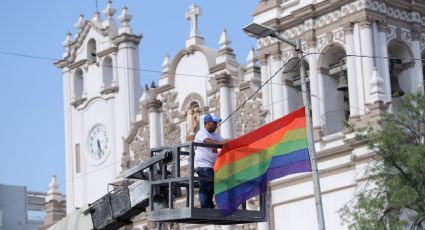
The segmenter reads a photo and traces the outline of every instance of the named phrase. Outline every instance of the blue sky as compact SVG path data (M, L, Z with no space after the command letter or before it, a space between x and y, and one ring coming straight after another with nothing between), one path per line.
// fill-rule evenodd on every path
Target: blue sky
M65 191L64 185L65 179L63 104L61 71L53 65L54 61L1 54L7 52L51 58L61 58L63 51L62 43L68 30L75 36L76 30L73 26L81 12L88 18L91 18L96 8L95 0L0 0L2 12L0 16L0 90L0 183L27 186L29 190L46 192L48 183L53 175L57 175L61 191ZM184 15L191 4L199 4L203 9L203 14L200 18L199 25L200 31L206 40L208 46L219 48L218 41L223 28L227 28L238 61L244 63L250 47L255 45L254 39L247 37L241 29L252 21L252 13L259 0L164 0L160 1L134 0L116 0L112 3L120 15L121 8L127 5L133 18L131 25L135 33L140 33L144 36L140 45L141 69L160 70L164 56L169 53L172 58L180 49L184 48L185 41L189 34L190 26ZM142 84L159 78L158 73L141 72ZM107 0L98 0L99 11L105 7Z

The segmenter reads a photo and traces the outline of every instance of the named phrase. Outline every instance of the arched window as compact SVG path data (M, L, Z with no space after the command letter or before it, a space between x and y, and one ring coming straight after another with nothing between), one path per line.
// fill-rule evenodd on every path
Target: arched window
M320 79L322 87L321 89L321 106L323 111L321 117L323 135L328 135L343 131L345 121L349 120L350 112L347 70L345 57L346 53L342 47L335 45L330 45L324 52L325 54L320 57Z
M90 39L88 42L87 49L87 60L89 64L96 63L97 59L97 55L96 42L94 39Z
M400 97L404 95L407 92L411 92L415 91L417 86L413 84L415 83L413 76L415 76L414 71L414 65L413 56L410 50L407 45L403 42L398 40L394 40L389 43L388 48L389 59L388 61L390 76L391 92L392 102L392 106L393 110L398 107L400 101Z
M83 72L81 69L77 69L75 72L74 77L74 87L73 92L74 90L74 96L76 101L82 99L82 97L84 86L83 76Z
M108 56L104 58L102 66L103 78L104 89L108 89L112 87L113 75L112 61L111 57Z

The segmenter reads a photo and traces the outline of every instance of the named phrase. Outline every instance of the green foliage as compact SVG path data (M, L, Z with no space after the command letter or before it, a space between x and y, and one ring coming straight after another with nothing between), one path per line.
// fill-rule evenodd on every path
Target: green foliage
M356 130L358 139L367 141L369 147L376 155L375 160L368 166L365 186L359 191L354 200L339 211L343 221L352 229L380 230L385 229L425 229L425 112L425 95L421 93L404 95L401 104L393 114L385 114L376 126L361 130Z

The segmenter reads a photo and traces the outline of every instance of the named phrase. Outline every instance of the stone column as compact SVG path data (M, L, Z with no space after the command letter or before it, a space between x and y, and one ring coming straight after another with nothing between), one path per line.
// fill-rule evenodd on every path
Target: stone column
M365 114L365 97L366 99L365 92L364 83L365 81L362 72L362 58L360 58L361 54L361 48L360 31L360 27L358 23L357 22L354 26L353 38L354 42L354 54L356 55L353 59L355 63L356 75L357 90L358 90L357 94L358 100L358 109L360 114L363 115Z
M356 57L350 55L355 55L354 40L353 34L354 32L353 23L349 23L344 26L344 30L346 49L347 54L346 63L347 68L348 88L349 99L350 111L350 118L356 118L360 116L359 106L359 102L358 98L363 96L358 94L358 87L356 78L358 77L357 69L356 68L355 62Z
M382 79L384 83L386 99L387 102L392 100L391 99L391 86L390 81L389 64L389 60L385 58L381 58L377 60L378 64L377 63L378 70ZM387 35L387 23L383 21L378 21L377 24L378 33L378 37L379 45L378 43L380 53L376 56L388 57Z
M227 74L226 72L215 77L216 80L219 85L220 91L220 117L225 120L233 111L233 101L234 97L233 94L234 88L232 82L231 75ZM221 136L226 139L231 139L235 137L234 120L232 115L228 120L221 124L220 129Z
M162 147L163 143L163 138L161 126L162 103L162 102L156 99L150 99L147 103L148 112L149 120L150 144L150 148Z
M413 82L414 85L413 90L416 86L416 89L422 91L424 90L423 79L423 70L421 56L420 38L421 32L419 28L415 28L411 30L411 46L413 54L413 58L415 59L415 63L414 72L416 74L415 79Z
M311 99L312 116L313 128L316 129L320 129L321 125L320 114L320 101L318 97L319 97L319 83L318 74L317 59L316 38L311 36L308 40L307 44L308 50L308 56L307 56L309 64L309 79Z
M231 75L224 73L226 74L221 74L216 76L215 78L220 88L220 117L225 120L233 111L233 90L234 90L232 82ZM220 127L221 136L226 139L231 139L235 137L234 120L231 116L227 121L223 123ZM236 226L230 225L225 226L221 226L221 230L234 230Z
M375 56L374 55L373 39L372 26L372 22L367 19L363 19L359 24L360 28L361 48L361 52L362 56L367 56L360 59L363 61L361 61L363 69L363 78L364 82L363 86L365 90L366 99L366 103L371 103L371 100L369 96L370 94L370 88L369 84L368 84L373 72L374 68L374 59L369 57Z
M271 104L270 99L270 84L265 84L261 90L262 96L263 111L264 110L268 110L267 114L265 118L267 123L271 122L272 120L272 115L271 117L272 111L272 107L269 105ZM269 77L268 70L268 57L265 55L261 55L259 58L260 65L261 71L261 85L265 83Z
M282 70L276 73L281 66L282 65L281 60L281 51L278 45L276 49L272 54L271 60L270 67L271 72L269 78L276 74L271 81L271 96L272 100L271 100L273 111L272 119L275 120L283 116L289 112L288 104L289 105L288 101L284 100L284 94L288 95L288 92L284 93L284 88L282 78Z

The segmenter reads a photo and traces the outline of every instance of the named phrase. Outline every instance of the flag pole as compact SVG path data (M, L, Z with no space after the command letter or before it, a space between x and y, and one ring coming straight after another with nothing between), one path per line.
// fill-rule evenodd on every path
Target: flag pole
M248 36L252 36L258 39L260 38L264 38L269 36L275 38L280 41L294 47L300 61L300 71L302 94L305 111L307 131L308 147L311 167L313 179L314 193L318 226L318 230L325 230L325 224L321 194L320 183L318 172L317 162L313 132L309 94L307 90L305 71L304 64L304 57L303 53L300 39L295 42L289 40L284 37L280 36L279 32L272 28L256 23L252 23L243 29L247 34Z
M318 226L318 230L325 230L325 223L323 209L321 193L320 182L319 178L317 162L313 132L311 112L310 98L307 89L307 85L306 81L304 61L304 57L301 45L301 41L302 40L298 39L295 47L300 63L300 73L302 93L303 101L305 109L307 132L308 147L310 158L311 167L313 179L314 194L316 206L316 210Z

